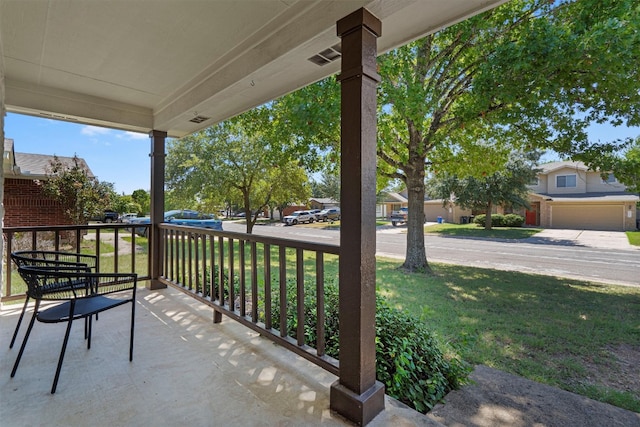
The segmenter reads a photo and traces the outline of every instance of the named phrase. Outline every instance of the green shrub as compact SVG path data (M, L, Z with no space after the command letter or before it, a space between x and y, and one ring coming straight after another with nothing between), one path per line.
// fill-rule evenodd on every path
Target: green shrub
M458 388L466 382L471 368L456 355L445 351L432 332L417 318L387 305L383 300L378 299L376 318L376 345L377 379L385 384L387 394L423 413L428 411L450 391Z
M484 214L478 214L480 215L476 215L473 220L473 223L478 225L480 226L484 226L486 218L486 215Z
M504 216L504 226L509 227L522 227L524 223L524 217L521 216L516 214L508 214Z
M499 214L492 214L491 219L491 227L521 227L524 223L524 219L522 216L515 214L509 214L505 215ZM475 216L473 222L481 226L485 226L486 217L485 213Z
M451 351L445 351L445 345L439 342L432 332L418 319L388 305L378 297L376 317L376 357L377 379L385 384L387 394L423 413L427 412L451 390L458 388L466 382L471 369ZM338 286L333 283L325 284L325 310L326 314L325 329L326 354L337 359L339 355ZM315 284L305 287L305 341L310 345L315 346L317 316L316 311ZM295 338L297 325L295 295L295 280L287 282L287 325L288 335ZM273 301L272 322L275 329L280 324L279 295L274 291Z

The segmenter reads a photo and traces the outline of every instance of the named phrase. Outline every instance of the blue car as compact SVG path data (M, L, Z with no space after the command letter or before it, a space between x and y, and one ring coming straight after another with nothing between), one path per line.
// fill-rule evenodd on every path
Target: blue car
M164 222L175 225L180 225L196 227L222 231L222 221L215 215L202 213L192 210L171 210L164 213ZM142 218L134 218L130 220L130 224L150 224L150 217L144 217ZM136 229L136 234L147 237L148 228L142 227Z

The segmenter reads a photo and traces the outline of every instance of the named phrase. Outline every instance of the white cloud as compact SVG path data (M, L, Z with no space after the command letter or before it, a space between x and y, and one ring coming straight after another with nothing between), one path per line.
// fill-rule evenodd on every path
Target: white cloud
M87 126L82 127L81 133L88 136L103 135L107 134L111 131L110 129L96 126L87 125Z
M143 133L141 133L126 131L125 133L125 137L128 139L133 139L138 140L149 139L149 137L147 134Z

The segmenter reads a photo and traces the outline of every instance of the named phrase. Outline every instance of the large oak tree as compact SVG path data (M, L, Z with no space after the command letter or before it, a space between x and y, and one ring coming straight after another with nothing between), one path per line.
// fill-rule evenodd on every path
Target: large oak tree
M379 66L381 76L378 151L381 172L406 183L409 207L407 253L403 268L428 272L422 221L426 171L475 176L490 175L505 166L508 152L513 148L529 149L534 148L549 149L594 165L603 151L613 148L619 141L589 142L587 128L591 123L608 121L616 125L637 125L640 120L640 81L637 64L640 57L640 7L637 2L622 0L589 0L573 1L513 0L495 9L425 37L380 57ZM489 156L485 149L488 142L495 149Z

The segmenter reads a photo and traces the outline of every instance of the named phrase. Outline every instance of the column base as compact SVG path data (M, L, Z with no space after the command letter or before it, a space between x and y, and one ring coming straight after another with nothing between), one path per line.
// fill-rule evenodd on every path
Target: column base
M154 290L163 289L167 288L167 285L156 279L152 279L147 282L146 288L149 290Z
M364 426L376 417L381 412L385 409L384 399L385 393L385 388L383 384L378 381L371 387L362 394L359 395L342 385L338 380L331 385L330 392L330 409L360 426Z

